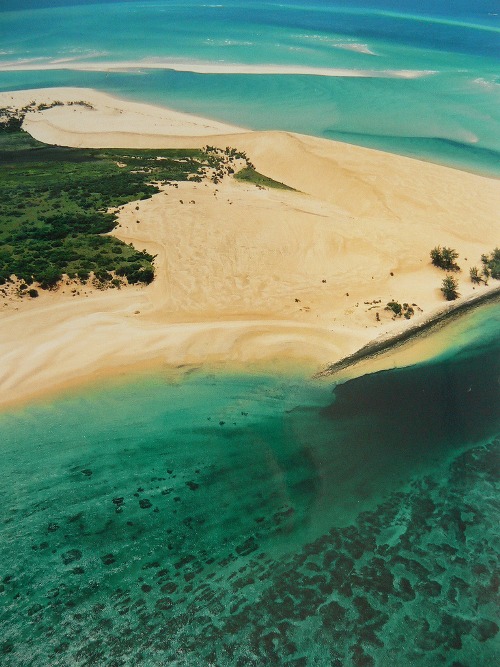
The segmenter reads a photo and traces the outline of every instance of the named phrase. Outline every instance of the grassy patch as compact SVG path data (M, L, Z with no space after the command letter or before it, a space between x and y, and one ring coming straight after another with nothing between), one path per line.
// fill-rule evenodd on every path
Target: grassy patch
M237 180L238 180L255 184L256 186L272 188L293 191L295 190L283 183L274 180L266 176L261 174L251 167L245 167L234 175Z
M112 282L113 274L127 277L129 283L150 282L154 276L152 256L105 234L116 226L116 216L105 211L132 201L149 198L158 191L157 183L201 179L207 155L197 150L98 150L63 148L42 144L16 128L0 132L0 198L3 204L0 214L0 283L6 282L12 274L29 285L36 280L43 287L54 287L64 274L86 281L91 271L103 282Z

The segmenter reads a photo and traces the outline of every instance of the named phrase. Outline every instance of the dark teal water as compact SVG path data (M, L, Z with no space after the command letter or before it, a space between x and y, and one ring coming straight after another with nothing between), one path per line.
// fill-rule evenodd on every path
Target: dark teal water
M105 384L52 401L4 413L0 419L0 447L2 457L0 571L1 665L187 665L275 665L490 666L498 658L498 505L500 402L499 306L490 306L466 317L448 350L426 364L363 376L332 389L329 382L310 381L299 373L235 374L197 371L173 381L158 375Z

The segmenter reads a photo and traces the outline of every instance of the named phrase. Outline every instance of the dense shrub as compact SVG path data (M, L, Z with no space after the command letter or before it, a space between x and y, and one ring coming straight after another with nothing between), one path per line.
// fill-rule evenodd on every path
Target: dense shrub
M496 247L490 255L482 255L481 259L483 266L483 273L488 277L490 276L494 279L500 279L500 248Z
M42 289L50 289L55 287L62 277L62 273L57 267L53 266L49 266L38 272L37 279Z
M3 207L0 213L0 284L7 282L13 274L28 285L37 280L45 288L52 288L64 273L87 282L92 272L103 284L111 284L112 274L118 266L127 267L123 273L130 282L150 282L154 279L153 257L107 235L116 225L116 216L105 211L139 199L147 199L159 190L152 182L178 181L200 176L208 156L195 149L163 151L86 150L46 146L19 130L19 120L12 119L0 126L0 197ZM5 120L11 118L0 110L0 116ZM118 162L126 166L117 167Z
M390 311L394 314L394 317L399 317L404 316L405 319L410 319L414 314L414 308L407 303L400 304L400 303L395 301L391 301L386 304L385 310Z
M449 271L460 271L460 268L455 261L459 255L453 248L437 246L431 250L430 255L432 264L442 269Z
M456 299L459 297L458 288L458 282L452 275L447 275L443 280L441 290L446 300L451 301Z

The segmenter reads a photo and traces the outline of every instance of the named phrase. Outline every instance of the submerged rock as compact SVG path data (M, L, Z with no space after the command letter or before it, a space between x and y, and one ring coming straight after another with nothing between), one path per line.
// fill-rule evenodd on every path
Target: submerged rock
M66 565L79 560L82 558L82 553L80 550L76 549L72 549L61 555L62 562Z

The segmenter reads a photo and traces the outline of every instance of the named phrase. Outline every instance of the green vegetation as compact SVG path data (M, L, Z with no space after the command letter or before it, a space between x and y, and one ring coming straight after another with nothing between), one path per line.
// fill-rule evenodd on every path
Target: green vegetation
M459 255L453 248L437 246L431 250L430 255L432 264L444 270L456 272L460 271L460 268L455 261Z
M278 189L295 191L294 189L281 182L276 181L257 172L253 167L247 166L235 174L235 179L242 181L252 183L260 187L266 187Z
M244 164L244 170L238 178L268 187L289 188L257 173L245 153L229 147L222 149L208 146L204 149L142 150L116 149L78 149L50 146L35 140L21 129L25 113L63 104L57 101L49 105L37 105L33 102L22 109L0 109L0 195L3 205L0 215L0 285L10 281L13 276L24 284L19 293L37 297L36 290L26 290L35 281L43 289L55 288L64 275L83 282L93 278L101 287L120 287L124 278L130 283L149 283L154 279L153 256L108 235L117 224L116 209L129 202L148 198L159 191L159 186L187 180L199 182L207 176L215 183L236 172ZM74 104L91 106L83 101Z
M484 254L481 256L481 260L483 267L483 274L486 279L490 277L499 281L500 277L500 248L496 247L489 255Z
M0 195L3 205L0 214L0 285L14 275L29 285L36 281L44 288L55 287L64 274L85 282L92 273L102 284L117 286L121 281L115 276L126 277L129 283L151 282L154 276L153 257L106 234L116 226L116 214L107 211L131 201L149 198L159 190L158 183L202 178L206 165L206 154L197 150L97 150L62 148L40 143L18 128L18 119L6 117L5 110L0 111L0 181Z
M480 273L478 267L474 266L470 268L469 272L470 278L472 283L477 284L483 282L483 278Z
M400 304L399 302L393 301L389 301L384 309L384 310L388 311L392 311L395 317L400 317L404 316L405 319L410 319L414 314L414 308L407 303Z
M452 275L447 275L443 280L441 290L443 294L447 301L451 301L456 299L459 297L458 288L458 282Z
M248 167L253 168L253 164L249 160L245 152L229 147L223 149L207 145L203 150L206 157L206 161L207 165L211 171L210 178L214 184L218 184L227 175L231 175L235 173L237 167L240 167L242 162Z
M471 267L469 271L471 282L477 284L483 282L486 286L490 277L497 280L500 280L500 248L496 247L490 254L483 254L481 257L482 268L480 269L476 266Z

